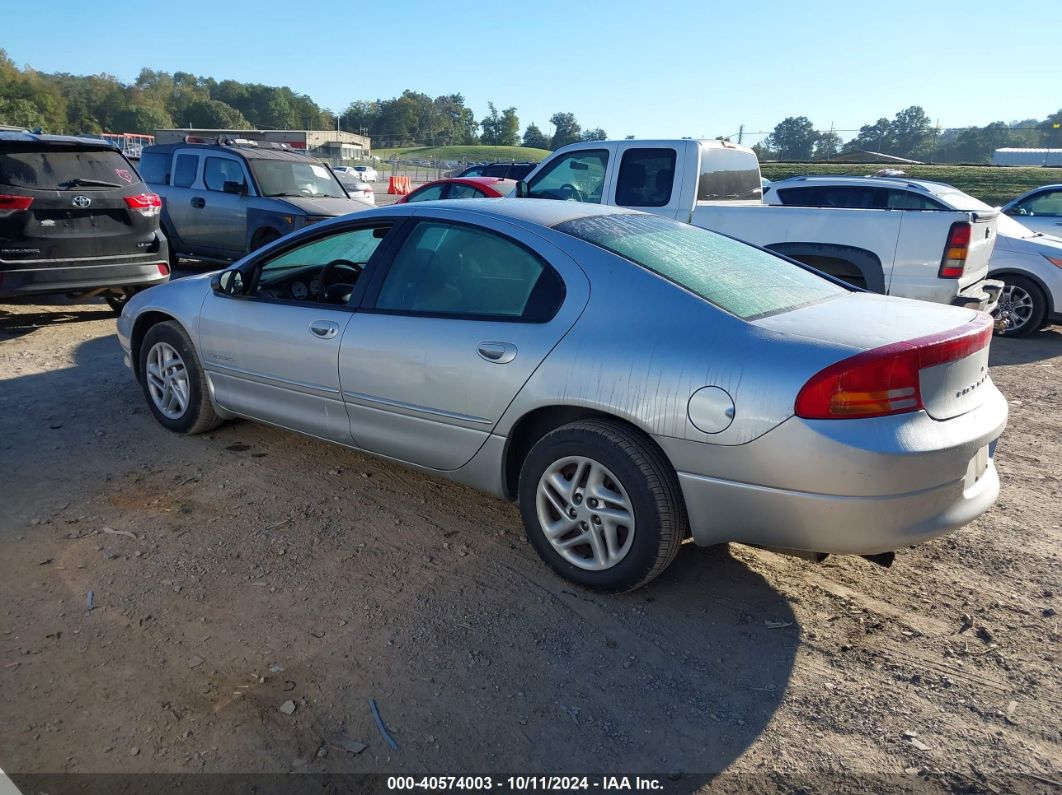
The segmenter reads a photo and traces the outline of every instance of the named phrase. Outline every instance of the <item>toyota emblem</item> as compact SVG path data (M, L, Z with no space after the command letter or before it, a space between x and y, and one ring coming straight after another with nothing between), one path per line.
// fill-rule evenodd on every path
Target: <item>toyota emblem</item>
M74 206L82 209L87 208L91 205L91 200L89 197L82 195L78 195L72 198L72 202Z

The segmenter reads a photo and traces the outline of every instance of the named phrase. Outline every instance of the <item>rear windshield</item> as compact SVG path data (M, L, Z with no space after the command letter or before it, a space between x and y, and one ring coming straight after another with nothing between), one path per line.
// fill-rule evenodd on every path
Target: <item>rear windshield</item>
M730 148L701 146L701 154L700 175L698 180L697 201L746 200L760 199L762 195L762 184L758 161L754 152Z
M138 173L120 152L110 150L50 148L46 149L16 149L0 153L0 184L34 190L76 189L81 190L103 189L127 186L142 183Z
M847 290L783 259L746 244L700 228L653 215L624 214L581 218L556 225L556 229L617 254L667 279L740 318L750 320L788 310L844 294Z

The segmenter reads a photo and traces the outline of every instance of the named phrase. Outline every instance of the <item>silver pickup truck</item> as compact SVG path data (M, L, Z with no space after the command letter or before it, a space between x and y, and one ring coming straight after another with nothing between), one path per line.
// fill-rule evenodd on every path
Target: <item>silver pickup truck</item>
M286 234L321 220L371 208L369 204L351 197L329 167L316 158L284 148L272 148L247 141L220 139L217 144L175 143L144 147L138 167L145 182L162 197L161 228L168 239L172 266L181 257L220 263L230 262Z
M950 198L965 197L969 205L942 200L923 184L890 179L873 202L861 205L804 206L764 204L759 163L753 150L724 141L679 139L580 142L557 150L529 175L517 195L624 206L686 222L773 250L870 291L992 311L997 303L1003 282L986 279L995 241L998 211L947 186Z

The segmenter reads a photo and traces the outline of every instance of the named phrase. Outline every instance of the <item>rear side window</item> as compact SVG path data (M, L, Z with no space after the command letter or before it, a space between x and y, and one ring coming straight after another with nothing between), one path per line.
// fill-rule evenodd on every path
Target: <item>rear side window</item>
M0 153L0 184L34 190L86 190L122 187L141 183L141 179L129 161L118 151L107 149L42 148L16 148Z
M479 191L474 187L461 183L451 183L448 198L453 199L481 198L485 195Z
M621 206L642 207L657 207L666 205L670 200L674 180L676 157L676 151L671 148L639 148L626 150L621 162L616 193L616 204Z
M508 164L496 164L494 165L489 165L483 169L482 176L500 178L505 178L509 175L510 167Z
M213 191L224 191L224 182L234 182L245 186L246 181L242 165L234 159L213 157L208 156L205 161L204 172L204 183L207 189Z
M739 318L750 320L788 310L847 293L845 289L785 260L749 245L703 229L654 215L624 214L586 217L559 224L555 229L608 250L674 283Z
M471 318L541 322L553 316L563 296L563 286L555 272L531 252L511 240L479 229L437 222L423 222L415 228L395 257L376 302L377 309L432 315L453 315Z
M181 154L176 157L176 161L173 174L173 185L176 187L189 187L193 185L195 181L198 169L198 155L190 154Z
M875 187L855 185L821 185L779 189L778 194L783 204L810 207L861 209L882 209L895 208L895 202L899 191Z
M762 197L762 186L758 160L755 154L739 149L701 146L701 174L699 175L697 201L742 200L754 200Z
M150 184L159 185L167 185L169 181L169 169L172 159L171 153L142 153L139 164L139 171L144 181Z

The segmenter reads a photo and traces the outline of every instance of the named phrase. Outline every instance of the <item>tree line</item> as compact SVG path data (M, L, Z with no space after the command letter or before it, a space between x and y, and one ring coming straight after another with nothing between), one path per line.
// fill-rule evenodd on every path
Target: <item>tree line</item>
M499 110L491 101L488 114L478 121L460 93L433 97L406 89L399 98L353 101L338 117L303 94L297 94L289 88L214 79L180 71L171 73L144 68L130 85L108 74L81 76L64 73L47 74L20 68L0 49L0 124L67 134L111 132L153 133L156 129L184 127L215 129L334 129L338 123L341 129L372 136L375 147L435 144L527 145L550 150L578 140L603 140L608 136L599 128L584 131L571 112L559 112L550 117L551 134L547 135L536 124L529 124L522 134L515 106Z
M933 125L928 115L921 106L912 106L898 112L892 119L883 117L872 123L861 126L855 137L845 143L835 131L818 131L807 117L788 117L777 124L769 135L752 147L762 160L819 160L844 159L845 155L857 151L871 151L925 162L948 163L988 163L995 148L1012 147L1062 147L1062 109L1044 119L1032 119L1010 122L996 121L985 126L956 129L941 129Z

